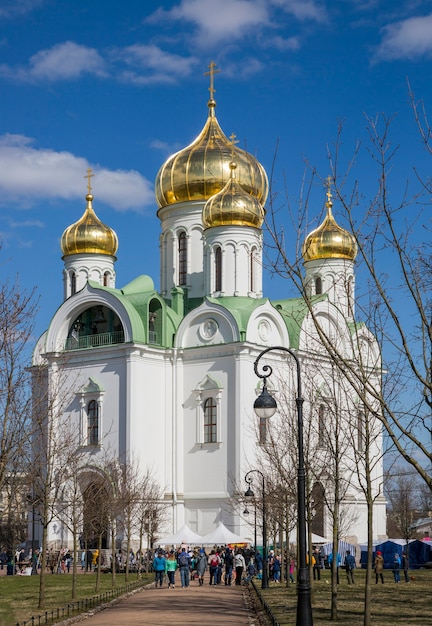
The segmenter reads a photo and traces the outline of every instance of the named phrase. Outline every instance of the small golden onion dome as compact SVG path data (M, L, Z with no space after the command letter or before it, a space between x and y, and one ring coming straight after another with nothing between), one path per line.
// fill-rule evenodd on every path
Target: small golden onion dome
M68 227L64 232L61 239L61 248L64 256L68 256L74 254L99 254L111 256L115 256L118 248L118 239L115 231L101 222L93 210L92 205L93 195L89 192L86 197L87 203L87 207L82 217L76 222Z
M302 247L303 260L308 261L329 258L334 258L354 260L357 254L357 245L353 235L338 225L332 213L331 193L328 191L326 204L327 214L322 224L307 236Z
M157 203L159 208L181 202L197 200L207 200L222 190L228 181L230 176L229 164L231 160L232 150L232 144L222 131L215 115L216 102L212 97L208 102L209 113L205 126L199 135L190 145L171 156L162 166L157 175L155 183L155 191ZM236 155L238 170L237 177L238 181L246 193L256 198L264 205L268 194L268 181L266 173L263 167L254 156L244 150L236 149Z
M258 198L248 194L236 180L236 175L237 163L231 160L230 165L231 174L230 179L222 190L210 198L206 203L203 210L202 217L204 228L232 225L260 228L264 219L264 210Z

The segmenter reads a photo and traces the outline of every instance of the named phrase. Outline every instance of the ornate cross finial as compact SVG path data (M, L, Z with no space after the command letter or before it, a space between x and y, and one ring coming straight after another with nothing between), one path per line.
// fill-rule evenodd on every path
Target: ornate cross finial
M234 133L233 132L230 136L230 141L232 149L231 155L233 159L235 152L235 145L240 142L236 138L236 134Z
M209 67L209 71L205 73L204 72L204 76L210 76L210 87L209 85L210 99L213 100L215 91L214 85L214 74L220 72L220 69L216 69L216 64L213 60L211 62L208 67Z
M325 183L325 185L327 189L326 195L327 197L327 204L331 204L331 198L332 196L331 191L331 187L332 179L330 175L326 178Z
M92 173L92 169L89 167L87 170L87 175L83 178L87 178L87 186L88 194L91 194L92 189L91 188L91 177L92 177L96 176Z

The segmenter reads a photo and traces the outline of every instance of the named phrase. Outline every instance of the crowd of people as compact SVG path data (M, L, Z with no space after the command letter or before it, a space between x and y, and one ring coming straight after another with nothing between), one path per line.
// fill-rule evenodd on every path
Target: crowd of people
M173 546L168 552L161 548L156 551L153 559L152 568L155 574L155 586L160 589L167 579L168 588L175 588L177 570L179 574L181 588L189 587L191 580L197 580L199 586L204 585L204 576L208 572L208 585L240 585L248 582L255 576L259 578L262 576L263 561L261 553L246 549L238 549L234 550L227 546L215 547L207 552L203 547L191 549L184 544L176 550ZM277 577L278 568L276 564L275 575ZM280 563L277 557L276 562Z

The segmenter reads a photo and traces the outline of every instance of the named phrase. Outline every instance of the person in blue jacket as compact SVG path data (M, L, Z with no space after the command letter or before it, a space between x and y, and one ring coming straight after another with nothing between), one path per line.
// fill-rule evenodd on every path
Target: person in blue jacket
M153 570L155 573L155 587L157 588L159 582L159 587L162 587L163 582L165 573L166 565L166 560L163 551L159 550L156 556L153 561Z
M341 565L342 560L341 556L339 552L337 552L336 563L336 564L337 585L340 581L339 574L339 569ZM331 569L332 566L333 558L333 553L330 553L328 557L328 563Z

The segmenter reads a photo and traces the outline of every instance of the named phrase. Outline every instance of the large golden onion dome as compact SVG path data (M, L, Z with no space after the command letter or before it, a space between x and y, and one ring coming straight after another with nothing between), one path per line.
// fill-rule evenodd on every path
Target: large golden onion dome
M309 234L306 238L303 244L302 249L303 260L308 261L329 258L333 258L354 260L357 254L357 245L353 235L338 225L332 213L332 206L330 189L327 193L326 209L327 211L325 218L321 225Z
M86 197L87 203L86 209L82 217L75 223L69 226L64 232L61 239L61 248L64 256L68 256L74 254L99 254L111 256L115 256L118 248L118 239L115 231L101 222L95 213L92 207L93 195L89 192Z
M225 226L229 225L246 226L260 228L264 219L264 210L258 198L248 194L236 180L236 175L237 163L232 159L230 163L231 174L230 179L222 190L210 198L206 203L203 210L202 217L204 228L210 228L216 226Z
M198 136L190 145L169 157L159 170L155 183L155 190L156 198L159 208L186 201L201 200L205 201L223 189L230 177L230 171L229 164L231 160L232 144L222 131L215 115L216 102L213 98L214 87L211 81L210 92L210 99L208 103L209 114L204 128ZM265 203L268 192L268 181L266 173L263 167L254 156L244 150L236 149L236 156L238 168L237 178L239 183L248 194L257 198L261 204ZM212 78L215 70L209 72ZM215 67L211 63L210 68Z

